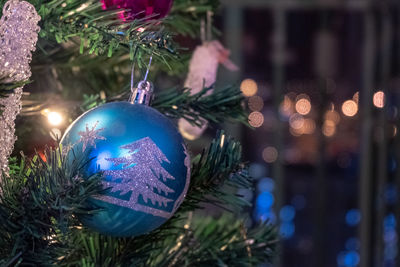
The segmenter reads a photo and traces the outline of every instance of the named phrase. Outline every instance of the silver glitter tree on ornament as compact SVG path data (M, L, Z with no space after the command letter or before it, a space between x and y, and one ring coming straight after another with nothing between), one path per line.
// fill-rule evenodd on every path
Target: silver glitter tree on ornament
M130 193L129 201L118 198L107 196L100 196L97 198L106 202L151 214L157 216L169 218L171 213L163 211L155 206L161 206L165 207L174 200L167 198L169 193L174 193L174 190L168 187L165 183L168 179L175 180L175 178L162 167L161 162L170 162L153 141L148 136L130 144L120 147L124 149L128 150L129 155L125 157L113 158L105 159L111 162L116 166L122 165L122 169L116 170L107 170L103 173L110 177L112 181L104 183L105 187L110 188L111 192L118 192L120 196ZM144 203L151 202L152 206L144 205L139 203L139 196L142 196Z
M3 15L0 21L0 77L5 82L10 83L28 80L31 74L29 63L32 58L32 53L35 49L37 39L40 28L37 24L41 19L32 5L25 1L12 0L6 2L3 8ZM0 179L3 173L7 175L9 170L8 165L8 159L13 149L16 140L15 131L15 120L21 109L21 105L22 87L20 87L7 97L0 99L1 112L0 119Z

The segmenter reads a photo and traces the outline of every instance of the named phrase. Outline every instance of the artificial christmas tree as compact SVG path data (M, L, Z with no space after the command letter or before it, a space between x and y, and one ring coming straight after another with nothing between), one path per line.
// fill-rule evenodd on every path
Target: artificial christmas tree
M122 103L135 106L136 97L129 99L129 77L132 90L135 76L144 75L146 81L150 68L146 63L153 58L150 75L170 73L172 81L182 77L186 56L170 33L193 37L199 36L201 20L210 11L214 12L218 4L216 0L175 0L170 15L163 19L153 16L119 20L119 14L130 11L111 8L103 9L101 1L53 0L28 2L13 0L0 1L3 13L0 35L1 50L0 59L0 81L1 111L6 126L0 129L1 164L0 209L0 265L16 265L47 266L51 265L82 266L184 266L223 265L234 266L253 265L271 260L275 250L276 236L272 226L259 223L247 230L239 213L215 217L205 217L198 213L206 202L230 210L239 211L249 204L235 193L241 188L251 188L252 181L242 160L240 144L220 131L210 145L200 155L189 155L176 129L170 129L171 120L183 119L199 128L206 123L220 123L228 120L247 124L247 117L242 104L243 98L237 86L230 86L215 91L212 85L192 94L190 88L179 89L173 88L156 91L151 107L168 117L159 116L152 122L145 112L125 119L126 109L118 109L110 120L113 126L109 129L95 121L81 121L81 128L67 130L61 145L48 139L49 132L58 142L67 125L85 111L96 108L86 114ZM18 142L11 158L10 154L15 141L13 124L19 109L22 86L28 82L29 54L22 61L13 56L13 69L7 68L9 55L20 50L27 54L33 50L39 17L39 38L31 65L33 77L26 89L31 94L23 98L21 119L17 121ZM106 225L87 225L88 222L107 212L96 200L101 200L113 208L117 207L122 210ZM124 220L121 216L133 211L142 213L141 218ZM109 154L90 154L105 148L105 144L112 146ZM42 116L46 116L52 126L48 129L42 125ZM37 152L27 156L17 153L21 150L28 154L32 147L37 147ZM34 136L47 140L44 145L33 141ZM22 66L25 75L16 76L14 71ZM130 127L129 119L144 119ZM140 132L153 132L154 139ZM24 41L22 33L30 37L28 43ZM124 132L124 142L117 138ZM153 129L143 127L147 122ZM102 105L106 102L117 102L112 104ZM177 138L173 143L169 136ZM60 112L65 122L63 127Z

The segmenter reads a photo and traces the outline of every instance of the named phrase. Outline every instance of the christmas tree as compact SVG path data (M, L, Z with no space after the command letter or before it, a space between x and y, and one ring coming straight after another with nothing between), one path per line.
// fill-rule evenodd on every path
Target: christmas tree
M149 61L153 60L150 71L156 86L164 84L162 90L156 91L152 106L175 122L185 122L187 128L204 130L210 123L215 125L227 121L248 125L240 89L234 85L214 89L215 78L202 77L206 75L215 76L218 62L234 68L227 58L229 53L217 42L209 42L209 66L205 57L199 57L205 61L202 72L191 67L188 75L189 52L179 45L179 40L202 38L205 44L205 30L210 41L213 32L218 32L210 26L210 15L218 11L218 0L175 0L168 15L170 1L87 1L67 0L37 1L1 0L2 17L0 27L0 170L0 266L24 265L35 266L65 265L71 266L250 266L272 261L276 249L277 238L273 226L259 222L247 228L245 211L250 205L236 192L242 188L252 188L252 181L241 155L241 144L220 130L210 145L185 163L191 171L186 197L178 200L171 212L172 218L156 230L133 237L114 237L101 234L85 226L80 219L101 212L90 204L90 199L99 199L112 204L114 199L101 195L106 190L127 198L124 203L140 211L144 202L152 205L167 206L174 191L167 183L174 178L164 166L170 161L150 138L144 138L120 147L128 153L123 156L104 158L108 163L123 169L101 171L85 177L81 170L93 160L69 160L67 154L72 148L58 145L63 127L48 128L56 141L50 141L48 132L41 125L43 116L58 127L61 118L56 109L63 110L68 124L85 111L108 102L128 101L133 76L149 75ZM83 151L101 141L106 141L96 124L79 133ZM219 216L207 216L203 204L210 204L224 211ZM184 87L181 82L185 76L189 77ZM129 190L134 185L138 190ZM30 93L23 96L23 90Z

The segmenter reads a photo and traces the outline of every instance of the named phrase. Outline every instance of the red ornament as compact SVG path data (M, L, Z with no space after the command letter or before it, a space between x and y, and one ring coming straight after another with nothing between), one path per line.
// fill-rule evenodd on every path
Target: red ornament
M141 19L145 18L148 20L155 19L159 19L165 17L169 12L173 4L173 0L101 0L103 5L103 9L107 10L118 9L123 9L128 10L119 14L119 18L124 21L137 19Z

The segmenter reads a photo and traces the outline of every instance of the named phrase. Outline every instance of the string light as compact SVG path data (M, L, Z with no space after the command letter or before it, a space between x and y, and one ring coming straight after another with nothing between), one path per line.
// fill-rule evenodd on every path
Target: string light
M257 93L258 89L258 85L257 84L254 80L250 79L246 79L244 80L243 80L240 86L240 88L244 96L249 97L253 96Z
M385 105L385 95L383 91L379 91L375 93L373 97L373 102L374 106L376 106L378 108L383 108Z
M342 111L345 116L352 117L356 115L358 111L358 107L357 103L353 100L348 100L344 102L342 106Z
M47 117L48 121L49 124L53 126L57 126L61 125L64 120L63 116L58 112L49 110L50 109L46 109L42 110L41 114Z

